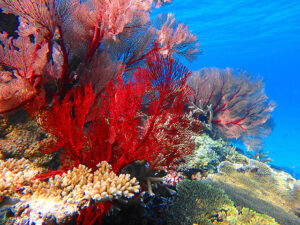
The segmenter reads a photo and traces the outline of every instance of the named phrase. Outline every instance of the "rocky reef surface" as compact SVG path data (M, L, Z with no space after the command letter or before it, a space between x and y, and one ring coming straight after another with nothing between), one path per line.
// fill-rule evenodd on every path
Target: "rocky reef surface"
M51 154L43 154L42 149L56 140L40 130L37 124L30 120L27 114L23 112L19 112L8 117L1 116L0 159L1 176L0 183L0 224L75 224L79 210L96 203L114 200L109 213L103 218L103 224L200 224L270 224L295 225L300 224L300 183L288 173L279 169L275 169L263 162L247 157L228 142L221 139L215 139L204 133L195 139L195 150L180 166L171 171L158 171L150 169L145 162L140 161L126 167L120 176L113 175L108 164L100 164L98 170L93 173L84 166L68 171L64 171L52 178L40 181L35 178L51 167L57 169L59 165L59 151Z

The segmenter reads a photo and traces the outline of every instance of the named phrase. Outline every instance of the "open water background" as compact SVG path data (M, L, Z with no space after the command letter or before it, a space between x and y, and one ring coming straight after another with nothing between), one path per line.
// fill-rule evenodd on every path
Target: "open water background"
M270 156L273 160L272 164L291 170L293 175L300 178L300 0L193 0L173 0L173 3L154 11L154 15L164 12L174 13L177 20L185 23L193 33L197 35L201 45L200 49L204 50L204 54L199 56L197 61L192 63L184 62L191 70L197 70L203 67L215 67L222 68L231 67L237 71L243 69L256 76L263 77L265 81L265 90L270 99L276 102L277 106L273 112L273 116L276 126L270 136L265 139L265 151L270 152Z

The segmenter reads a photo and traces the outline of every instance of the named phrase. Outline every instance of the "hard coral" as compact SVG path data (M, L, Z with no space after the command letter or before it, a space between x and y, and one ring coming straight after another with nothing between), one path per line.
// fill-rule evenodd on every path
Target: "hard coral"
M65 222L73 216L77 214L79 210L98 203L104 202L123 197L129 198L133 197L134 193L139 192L139 185L135 178L131 179L129 175L122 174L118 176L111 172L111 167L105 162L100 163L97 170L93 173L86 167L82 165L67 172L61 175L57 175L47 181L39 181L32 178L43 170L33 167L31 162L24 160L16 160L0 161L1 175L2 179L0 185L1 197L10 196L21 200L13 207L18 209L18 216L23 217L23 220L27 218L29 224L43 222L46 218L53 217L58 224ZM17 221L18 217L13 219Z
M56 153L46 154L42 154L41 150L55 141L53 137L43 132L38 126L30 117L26 111L18 111L17 113L6 115L6 120L3 121L3 126L7 128L3 132L1 137L0 135L0 152L5 156L9 158L24 158L36 163L40 166L52 166Z
M213 225L214 224L218 224L223 225L227 224L242 225L252 225L256 224L271 225L278 225L280 224L275 221L275 219L265 214L258 213L248 208L242 208L239 212L236 208L232 207L227 210L223 210L219 212L218 213L218 219L214 221Z
M228 161L236 163L242 163L247 164L248 162L247 157L237 152L235 147L230 144L230 142L225 141L221 138L215 139L211 138L208 134L203 133L202 135L196 137L195 142L196 146L193 153L186 157L186 162L183 167L187 169L192 169L190 168L198 169L203 172L213 173L217 171L217 166L223 161Z
M171 205L168 217L168 224L179 224L184 225L199 224L203 224L207 225L212 224L234 224L238 225L247 224L266 224L279 225L272 217L258 213L248 208L243 208L240 212L235 208L234 204L224 192L222 189L214 187L204 182L184 180L177 185L177 197Z
M18 198L21 196L31 192L31 185L28 185L28 181L30 181L36 175L42 171L40 168L34 166L27 160L23 159L19 160L13 159L9 159L6 161L0 159L0 173L1 177L0 182L0 203L5 197L9 196Z
M273 217L281 224L296 224L300 222L299 218L292 214L295 210L295 206L300 201L299 196L295 195L297 188L296 180L290 175L285 172L272 169L269 165L261 162L249 159L248 165L236 164L226 161L221 163L218 168L218 173L214 174L210 174L206 180L210 183L225 190L230 197L237 205L250 208L261 213L265 213Z
M183 225L200 224L212 224L210 217L215 214L218 210L222 209L226 209L233 204L229 198L224 193L221 189L212 187L212 186L204 182L193 181L189 180L183 180L176 186L177 192L177 196L171 205L169 211L168 220L168 224L179 224Z

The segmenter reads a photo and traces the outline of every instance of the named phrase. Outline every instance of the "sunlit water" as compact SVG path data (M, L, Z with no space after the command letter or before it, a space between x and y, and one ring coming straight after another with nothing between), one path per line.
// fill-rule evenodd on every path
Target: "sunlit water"
M198 57L198 60L191 64L184 62L191 69L196 70L202 67L217 67L221 68L230 67L236 70L244 69L252 74L264 78L266 85L266 94L278 105L273 114L276 127L266 141L264 149L269 152L274 164L294 171L294 177L298 173L298 179L300 175L300 1L275 0L277 1L243 0L175 0L171 4L154 11L154 15L165 11L176 14L176 19L187 24L190 30L197 35L204 54Z

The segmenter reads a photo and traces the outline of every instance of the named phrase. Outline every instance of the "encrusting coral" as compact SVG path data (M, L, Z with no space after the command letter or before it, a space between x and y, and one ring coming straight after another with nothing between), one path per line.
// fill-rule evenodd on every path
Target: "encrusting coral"
M271 216L277 219L280 224L296 224L300 222L299 218L291 213L297 211L296 206L297 204L299 207L300 198L295 194L297 191L297 181L289 174L283 171L277 171L266 164L255 160L249 159L249 165L238 164L227 161L222 162L218 167L218 173L213 174L209 174L206 180L210 183L225 190L225 191L236 204L241 206L248 207L256 211L267 213Z
M237 151L235 146L231 145L230 142L225 141L221 138L215 139L211 138L208 134L203 133L202 135L195 137L195 143L196 147L191 155L186 156L186 160L187 162L182 166L188 169L192 168L194 169L198 169L202 172L212 173L216 171L217 166L223 161L228 161L236 163L248 164L248 158L242 154Z
M42 150L46 148L51 144L56 142L55 141L54 137L44 132L39 128L37 123L31 119L26 111L22 110L17 112L9 115L3 115L0 119L0 151L5 157L10 158L15 158L19 159L24 158L40 166L48 166L49 164L53 164L54 159L57 153L42 154ZM1 130L5 127L8 127L4 130Z
M265 214L261 214L254 211L248 208L243 208L239 211L234 207L230 207L229 209L218 212L218 220L213 221L213 224L228 225L260 225L278 225L280 224L275 221L275 219Z
M244 208L240 211L235 208L234 204L224 192L222 189L214 187L206 182L193 181L189 180L182 180L177 186L177 197L173 202L169 210L168 220L168 224L193 225L225 224L236 225L251 224L256 225L261 224L279 225L273 218L267 215L261 214L247 208Z
M8 116L4 115L0 115L0 137L2 137L11 132L12 128L13 127L9 124L8 120Z
M6 196L10 196L21 200L13 207L17 209L18 214L15 220L22 221L34 222L37 224L44 222L46 218L53 217L58 224L65 222L78 212L78 211L91 205L124 197L130 198L139 191L139 185L135 178L131 179L129 175L122 174L118 176L111 171L111 167L108 163L104 161L98 164L98 169L93 173L85 166L81 165L77 168L74 168L66 173L51 178L47 181L39 181L33 178L41 172L41 169L32 166L30 162L24 159L18 160L10 159L6 161L0 161L1 177L4 178L0 180L0 195L2 199Z

